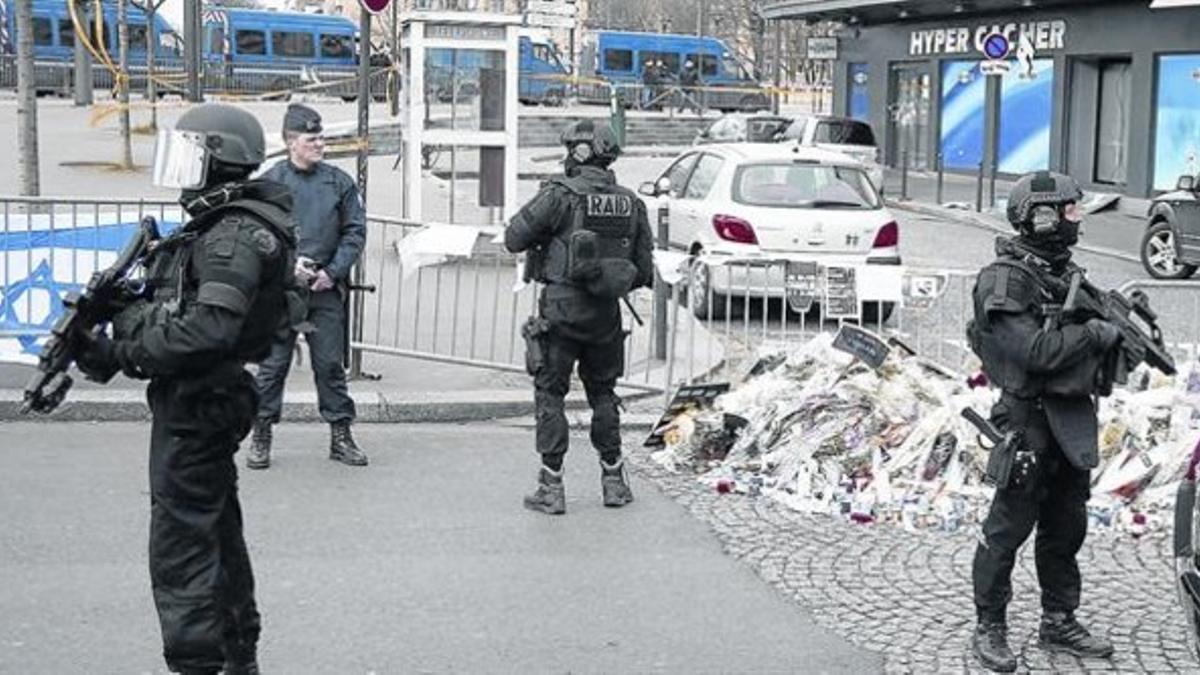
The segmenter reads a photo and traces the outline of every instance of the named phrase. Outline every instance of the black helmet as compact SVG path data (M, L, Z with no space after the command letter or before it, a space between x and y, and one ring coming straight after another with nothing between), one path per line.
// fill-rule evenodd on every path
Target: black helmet
M251 171L261 165L265 159L265 141L262 126L252 114L240 108L226 104L210 103L200 105L189 110L180 117L175 126L175 130L195 132L205 136L205 147L211 159Z
M596 123L589 119L584 119L573 124L564 131L561 140L568 152L568 159L580 164L590 164L606 167L614 161L620 153L619 142L609 123Z
M1063 219L1063 207L1069 204L1081 202L1084 193L1076 180L1066 175L1045 171L1039 171L1021 177L1013 187L1010 193L1007 209L1007 218L1016 231L1031 235L1055 232Z

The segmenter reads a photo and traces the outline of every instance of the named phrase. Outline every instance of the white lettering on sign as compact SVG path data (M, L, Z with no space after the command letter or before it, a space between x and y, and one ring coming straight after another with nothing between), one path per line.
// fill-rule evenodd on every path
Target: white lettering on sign
M1014 47L1023 36L1039 51L1058 50L1064 49L1067 29L1066 20L979 25L972 28L958 27L911 31L909 50L911 56L925 56L943 54L966 54L973 51L984 53L984 42L989 35L996 33L1003 34Z
M629 217L632 213L632 201L628 196L617 194L590 194L587 199L587 215L603 217Z

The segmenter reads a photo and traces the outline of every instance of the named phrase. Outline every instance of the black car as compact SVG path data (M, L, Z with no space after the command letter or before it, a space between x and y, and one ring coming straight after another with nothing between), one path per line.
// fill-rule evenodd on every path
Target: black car
M1152 277L1160 279L1185 279L1191 277L1200 266L1200 176L1185 175L1179 178L1176 191L1166 193L1154 199L1149 210L1149 221L1140 249L1143 266Z

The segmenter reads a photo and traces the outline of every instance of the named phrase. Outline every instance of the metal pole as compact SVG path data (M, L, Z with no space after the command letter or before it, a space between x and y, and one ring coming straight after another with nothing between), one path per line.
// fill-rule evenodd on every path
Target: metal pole
M187 100L196 103L203 101L202 87L200 79L200 73L202 53L202 36L201 0L184 0L184 39L185 47L184 51L187 80Z
M908 176L909 154L908 148L906 148L902 151L901 166L901 200L907 201L909 199L908 186Z
M369 129L369 110L371 91L370 85L371 21L371 13L360 6L360 29L358 76L358 109L357 130L358 142L357 165L357 181L359 193L365 209L367 196L369 159L368 137ZM344 342L344 362L349 368L349 376L354 380L362 375L362 349L350 349L350 342L362 342L363 328L363 310L364 300L361 292L353 293L353 300L350 314L351 320L347 322L347 338ZM365 272L360 261L352 271L352 278L356 284L363 284Z
M984 168L984 162L981 161L978 166L977 179L976 202L976 212L982 212L983 194Z
M92 54L82 45L76 35L76 46L74 50L74 106L87 106L93 104ZM92 6L92 3L77 3L76 8L85 26L90 25L89 19L90 15L86 8Z
M936 201L937 206L943 204L944 188L944 154L940 152L936 154L937 170Z
M775 33L774 56L773 60L774 68L774 85L775 91L773 95L773 114L778 115L780 108L780 93L782 78L781 53L782 53L782 20L775 20Z
M656 272L654 286L655 358L661 360L667 357L667 304L668 292L667 285ZM657 247L661 250L666 250L669 239L669 212L665 203L660 205L658 210ZM691 302L695 301L694 297L690 297Z
M158 5L158 0L147 0L146 4L147 22L146 45L147 56L146 97L150 105L151 120L150 125L150 131L154 133L157 129L157 95L155 77L155 69L156 49L158 42L158 36L155 24L155 17Z

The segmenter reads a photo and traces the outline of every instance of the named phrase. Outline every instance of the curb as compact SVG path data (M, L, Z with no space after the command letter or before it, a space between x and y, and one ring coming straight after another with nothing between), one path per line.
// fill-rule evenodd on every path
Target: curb
M954 209L911 201L903 201L892 199L884 199L888 207L908 212L937 217L1004 235L1012 235L1011 227L998 225L994 219L988 216ZM1135 264L1141 265L1140 257L1114 249L1081 243L1075 246L1076 250Z
M474 390L447 392L406 394L404 398L390 397L381 392L357 392L352 394L356 407L358 423L458 423L532 417L534 413L533 393L531 388L527 390ZM144 422L150 420L150 413L142 390L76 391L50 415L21 415L21 390L0 390L0 422ZM321 423L315 392L298 392L285 396L281 422ZM585 425L590 416L585 414L583 423L578 421L579 413L588 409L586 398L580 391L567 397L566 405L572 422ZM627 401L657 395L640 392L627 392L621 397Z

